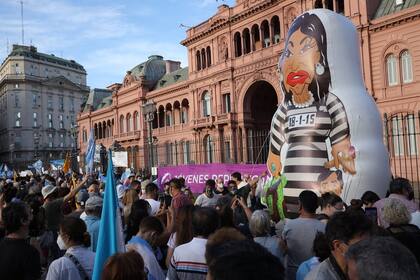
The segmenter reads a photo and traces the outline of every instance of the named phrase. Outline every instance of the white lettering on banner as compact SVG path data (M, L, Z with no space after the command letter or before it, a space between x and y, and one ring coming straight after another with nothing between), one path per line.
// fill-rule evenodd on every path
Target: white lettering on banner
M163 184L169 181L173 178L184 178L187 185L190 184L205 184L206 181L210 178L214 180L222 179L224 184L228 184L227 183L230 179L230 175L224 174L219 174L207 175L209 174L202 175L204 174L189 175L179 174L173 175L169 173L165 173L162 177L160 183ZM254 175L250 176L251 180L255 180L259 176L257 175ZM263 182L265 182L266 178L262 178Z

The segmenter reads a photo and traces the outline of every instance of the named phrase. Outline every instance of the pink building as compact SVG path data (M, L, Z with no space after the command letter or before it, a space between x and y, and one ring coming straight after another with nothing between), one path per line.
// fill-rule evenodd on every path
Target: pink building
M181 42L187 49L189 66L181 69L179 63L154 55L128 72L122 84L111 84L109 94L93 104L88 104L78 118L80 134L79 140L82 154L86 151L88 132L92 127L96 130L97 142L109 147L115 140L128 152L129 164L136 168L148 167L148 131L141 105L151 99L156 105L157 111L153 122L154 150L155 165L174 165L192 163L227 162L264 162L267 150L267 134L273 113L282 97L278 80L277 61L284 47L284 40L289 26L297 15L307 10L322 7L333 10L350 18L360 32L360 48L363 61L363 71L368 91L372 93L384 118L385 137L392 157L392 165L396 175L408 176L415 181L419 181L419 160L418 155L420 100L420 36L420 1L412 0L237 0L235 6L220 5L214 16L187 31L186 39Z

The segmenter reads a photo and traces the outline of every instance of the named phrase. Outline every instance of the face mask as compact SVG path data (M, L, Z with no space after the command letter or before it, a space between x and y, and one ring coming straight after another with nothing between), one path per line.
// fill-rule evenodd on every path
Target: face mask
M65 250L67 249L65 244L61 236L62 235L58 235L57 242L57 244L60 249L61 250Z

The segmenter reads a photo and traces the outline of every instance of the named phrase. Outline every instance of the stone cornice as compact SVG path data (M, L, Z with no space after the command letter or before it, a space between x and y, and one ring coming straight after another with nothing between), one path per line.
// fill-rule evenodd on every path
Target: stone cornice
M399 25L413 21L420 18L420 11L419 6L415 6L402 12L395 13L381 18L375 19L370 22L369 30L372 32L376 32Z
M237 22L245 19L253 15L269 8L273 6L279 2L279 0L271 0L262 3L258 5L252 7L238 14L232 16L227 20L220 23L212 26L208 29L183 40L180 43L185 46L188 46L202 38L210 35L229 25L233 24Z

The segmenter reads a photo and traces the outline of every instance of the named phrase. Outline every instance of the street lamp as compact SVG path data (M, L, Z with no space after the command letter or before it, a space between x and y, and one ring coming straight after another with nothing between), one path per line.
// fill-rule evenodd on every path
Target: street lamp
M79 129L78 125L72 125L70 131L71 129L71 133L74 143L71 155L71 168L73 171L74 172L78 173L79 171L79 169L77 157L78 153L77 151L77 147L78 129Z
M153 145L153 137L152 132L153 126L152 128L155 112L156 114L157 108L156 110L156 105L152 100L148 100L145 104L142 105L143 109L143 113L147 122L149 123L148 140L149 147L150 159L149 163L150 165L150 169L154 166Z

